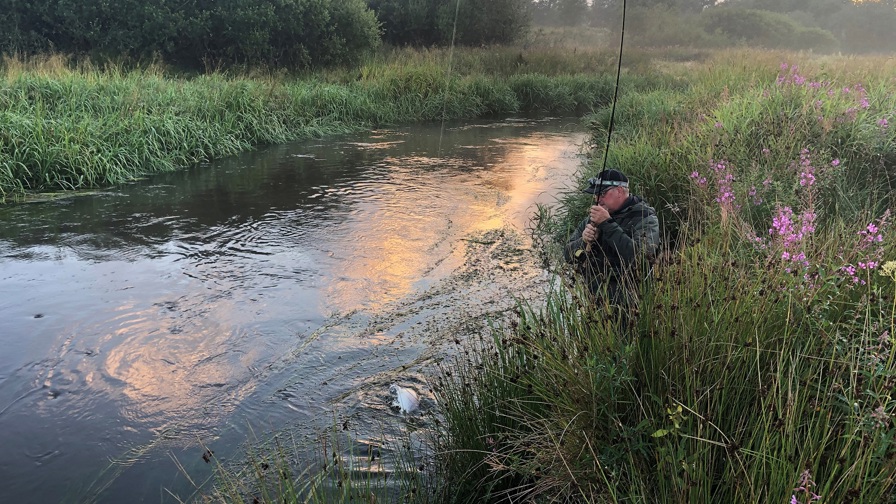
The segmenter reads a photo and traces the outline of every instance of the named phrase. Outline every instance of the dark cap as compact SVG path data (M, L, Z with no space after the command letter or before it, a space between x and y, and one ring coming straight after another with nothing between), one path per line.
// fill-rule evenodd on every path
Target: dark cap
M608 190L614 187L628 187L628 179L621 171L614 169L609 169L601 172L595 177L588 180L589 186L583 191L592 194L599 194Z

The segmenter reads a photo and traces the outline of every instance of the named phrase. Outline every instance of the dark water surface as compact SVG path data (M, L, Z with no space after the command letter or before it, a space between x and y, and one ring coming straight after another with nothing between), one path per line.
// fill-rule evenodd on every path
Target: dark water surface
M395 382L419 391L424 410L433 406L424 373L448 333L500 306L517 284L538 284L545 275L519 257L529 249L524 230L537 202L549 202L579 167L577 154L585 136L576 120L543 119L417 126L273 147L173 174L158 176L98 193L0 208L0 502L172 502L168 489L186 499L192 487L177 466L175 458L198 484L210 477L210 466L202 462L200 441L224 458L253 435L293 426L310 433L328 422L344 422L359 437L376 437L373 426L405 420L389 408L388 384Z

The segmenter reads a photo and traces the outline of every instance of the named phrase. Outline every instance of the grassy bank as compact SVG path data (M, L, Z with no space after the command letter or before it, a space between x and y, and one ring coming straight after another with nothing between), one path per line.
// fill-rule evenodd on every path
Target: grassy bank
M896 166L896 84L892 59L827 58L741 51L717 54L703 64L663 65L672 82L688 84L644 91L628 90L620 102L609 164L621 167L662 214L670 248L642 287L640 307L627 313L596 303L560 273L545 305L520 307L519 315L472 344L475 356L443 369L438 381L439 403L446 418L438 446L442 502L817 502L896 502L896 326L896 252L890 212ZM541 210L537 232L556 261L557 250L588 204L581 194L569 194L558 208ZM595 155L584 176L600 169L608 110L593 117Z
M127 71L116 67L100 68L74 63L61 56L26 61L5 58L0 76L0 201L20 198L29 193L103 187L147 174L183 168L204 160L223 157L261 145L393 124L533 112L566 114L591 110L607 103L612 94L613 55L600 51L581 51L575 56L565 49L506 49L400 50L382 54L361 67L308 76L291 76L251 71L240 77L217 72L191 77L178 76L157 66Z

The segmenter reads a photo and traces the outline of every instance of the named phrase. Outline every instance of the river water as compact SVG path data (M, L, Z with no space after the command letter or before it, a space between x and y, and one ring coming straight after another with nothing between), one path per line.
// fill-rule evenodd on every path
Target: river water
M479 330L485 319L512 306L512 297L537 292L550 278L539 266L526 230L537 203L550 203L572 180L581 163L579 152L586 136L576 119L512 119L477 123L419 125L271 147L171 174L159 175L105 191L0 208L0 502L175 502L212 473L202 458L207 446L219 459L238 458L242 443L288 428L312 440L316 431L336 423L358 439L376 439L378 426L408 421L391 407L390 384L397 383L419 393L422 419L434 406L426 375L455 342Z

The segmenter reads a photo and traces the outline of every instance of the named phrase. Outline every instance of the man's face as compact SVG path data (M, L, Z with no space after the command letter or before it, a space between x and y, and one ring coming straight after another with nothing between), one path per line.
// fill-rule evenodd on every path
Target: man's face
M594 199L595 203L606 208L609 213L613 213L621 208L627 197L621 187L615 186L607 188L600 194L595 194Z

